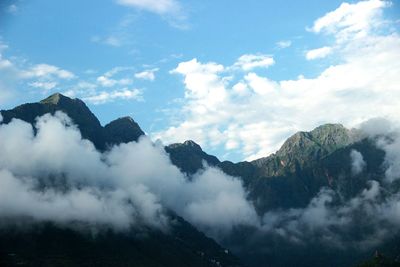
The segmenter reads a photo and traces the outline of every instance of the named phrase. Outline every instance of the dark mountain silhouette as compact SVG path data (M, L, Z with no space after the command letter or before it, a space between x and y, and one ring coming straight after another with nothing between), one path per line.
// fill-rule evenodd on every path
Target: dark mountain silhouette
M8 123L14 118L21 119L34 125L36 118L48 113L53 114L58 111L62 111L68 115L78 127L81 133L83 138L90 140L98 150L105 150L108 146L125 142L137 141L141 135L144 135L144 133L133 119L129 117L120 118L111 122L104 127L102 127L99 121L86 105L84 102L79 99L72 99L61 94L57 93L37 103L30 103L21 105L10 110L2 110L1 113L3 117L3 123Z

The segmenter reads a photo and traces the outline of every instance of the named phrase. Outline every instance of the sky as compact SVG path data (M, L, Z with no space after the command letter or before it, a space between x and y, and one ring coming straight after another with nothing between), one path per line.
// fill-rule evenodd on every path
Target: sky
M8 109L25 102L35 102L57 92L84 100L103 125L119 117L130 115L153 140L160 140L165 144L191 139L200 144L208 153L217 155L222 160L250 160L269 155L278 149L284 140L297 131L310 130L324 123L341 123L348 127L354 127L371 118L382 117L398 122L400 111L400 1L369 0L365 1L266 1L123 0L85 1L19 0L0 0L0 109Z

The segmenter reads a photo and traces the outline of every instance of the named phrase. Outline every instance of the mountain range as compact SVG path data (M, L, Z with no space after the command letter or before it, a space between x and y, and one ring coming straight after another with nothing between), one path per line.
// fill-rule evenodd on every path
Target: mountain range
M377 249L394 260L400 255L399 233L395 232L382 242L364 249L340 244L326 245L323 237L332 238L333 234L339 235L344 243L353 243L360 241L364 232L373 231L362 219L363 214L352 214L360 223L346 232L330 224L326 226L328 233L324 229L316 231L294 229L292 217L299 219L298 214L302 210L309 212L320 196L329 189L330 204L335 212L344 203L353 202L371 186L370 181L376 181L385 186L385 152L373 138L367 137L359 130L346 128L339 124L325 124L309 132L299 132L288 138L276 153L256 160L239 162L221 161L216 157L208 154L197 144L191 140L169 145L164 148L172 163L189 179L206 166L218 168L225 174L240 179L257 214L265 221L278 214L288 219L268 229L245 225L236 227L228 234L213 240L171 209L168 214L176 221L171 232L167 233L149 228L139 234L134 229L125 234L108 231L93 235L60 227L52 223L35 223L28 229L21 230L17 225L0 228L0 266L157 266L352 266L371 257ZM9 124L14 118L30 123L34 128L37 117L61 111L68 115L79 130L83 138L91 141L96 149L102 153L116 145L137 141L146 134L131 117L119 118L103 126L82 100L67 97L57 93L37 103L27 103L9 110L1 110L2 124ZM362 167L354 172L354 153L362 155ZM400 185L396 182L384 189L394 194L399 191ZM302 242L293 242L288 239L304 235ZM325 214L315 214L314 220L318 221ZM283 230L286 234L274 233L277 229ZM391 266L399 266L395 261L390 261ZM359 266L379 266L367 263ZM370 262L383 262L375 259Z

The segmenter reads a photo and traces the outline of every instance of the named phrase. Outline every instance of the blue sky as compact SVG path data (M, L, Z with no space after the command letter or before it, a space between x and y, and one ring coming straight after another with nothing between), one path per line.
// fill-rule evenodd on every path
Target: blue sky
M0 106L3 110L25 102L35 102L54 92L59 92L83 99L104 124L115 118L127 115L132 116L153 139L161 139L164 143L177 142L192 139L199 143L209 152L234 161L265 156L279 148L285 138L299 130L308 130L327 122L342 123L351 128L367 119L378 116L396 120L400 95L400 72L399 1L360 1L255 1L106 0L102 1L3 0L0 5Z

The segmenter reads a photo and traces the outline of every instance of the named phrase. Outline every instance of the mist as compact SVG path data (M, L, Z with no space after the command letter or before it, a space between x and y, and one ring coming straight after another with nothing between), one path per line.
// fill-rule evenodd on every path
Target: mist
M366 248L379 244L400 228L400 195L398 191L388 189L400 176L400 135L388 121L374 120L364 124L361 128L364 134L376 142L376 146L385 151L385 178L381 181L369 180L367 188L349 200L343 202L339 193L330 188L324 188L303 208L269 211L264 214L257 214L240 179L226 175L220 169L206 166L189 178L171 163L168 155L161 144L151 142L146 136L137 141L115 146L103 153L98 152L91 142L82 138L78 129L67 115L58 111L55 115L47 114L37 119L35 127L15 118L8 124L0 124L0 217L1 225L13 224L22 218L27 222L52 222L65 227L84 227L94 229L110 228L116 231L125 231L132 228L149 227L167 231L172 222L168 213L172 211L211 236L219 239L241 226L252 227L263 236L272 234L295 244L304 244L308 242L321 242L338 247L352 246ZM362 153L353 149L350 154L352 175L361 175L366 166ZM356 226L365 229L362 235L349 239Z
M154 144L146 137L142 137L139 141L115 146L105 153L98 152L90 141L82 139L79 131L67 115L58 111L54 116L47 114L37 119L35 126L37 134L31 125L15 118L8 124L0 124L0 211L0 220L11 223L21 218L36 222L50 221L67 227L81 225L93 228L111 228L117 231L123 231L133 227L152 227L166 231L171 223L167 211L173 211L201 229L208 230L210 234L217 235L229 232L232 227L243 224L256 225L258 220L254 207L247 199L247 193L239 179L226 175L220 170L206 166L190 179L180 172L178 168L171 164L168 156L161 145Z
M304 245L310 243L319 243L340 249L353 248L364 250L378 245L390 238L400 230L400 190L396 182L400 177L400 132L396 124L385 119L376 118L362 123L359 128L364 138L370 139L376 147L384 151L385 155L383 164L384 176L377 180L366 180L367 187L358 194L347 200L343 199L340 192L328 187L321 188L319 192L309 203L306 207L293 209L268 211L263 215L260 230L260 235L273 235L295 244ZM362 175L367 166L362 154L358 151L353 149L350 153L351 176Z
M358 151L353 149L350 153L351 161L351 169L352 175L357 175L359 174L365 169L366 165L366 164L361 153Z

